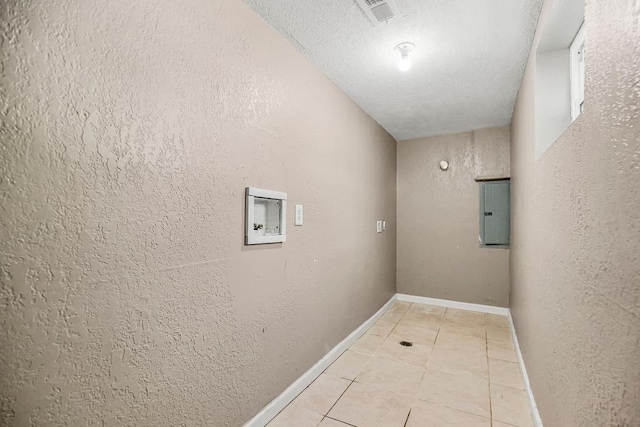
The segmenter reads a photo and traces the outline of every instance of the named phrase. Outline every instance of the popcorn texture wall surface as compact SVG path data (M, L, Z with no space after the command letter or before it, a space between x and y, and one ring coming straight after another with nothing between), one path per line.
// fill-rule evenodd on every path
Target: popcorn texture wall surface
M480 247L478 238L479 230L479 185L474 179L485 177L509 178L509 126L476 130L472 132L398 142L398 185L397 289L399 293L480 304L509 307L509 249L493 249ZM443 172L438 163L442 158L450 162L447 171Z
M395 291L395 141L241 1L108 1L32 2L15 0L0 3L0 205L0 425L241 425L387 301ZM286 191L292 203L305 204L305 226L291 227L286 244L247 248L243 244L244 189L247 185ZM379 217L387 219L387 231L380 236L371 227Z
M511 309L534 395L545 426L634 426L640 424L640 286L640 111L640 2L631 0L589 0L586 5L586 95L584 112L539 159L535 160L535 54L531 56L517 102L512 125L511 167L512 171ZM551 2L546 1L533 48L535 52L542 26L548 18Z

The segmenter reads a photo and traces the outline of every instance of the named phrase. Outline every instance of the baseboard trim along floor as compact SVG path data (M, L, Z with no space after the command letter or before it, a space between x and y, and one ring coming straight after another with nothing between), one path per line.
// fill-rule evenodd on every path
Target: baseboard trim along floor
M531 412L536 427L543 427L535 402L529 382L510 311L508 308L468 303L402 294L396 294L379 310L342 341L331 350L318 362L307 371L285 390L262 409L259 413L246 423L243 427L263 427L267 424L308 386L345 351L361 337L392 305L396 300L421 304L426 304L505 316L509 317L512 338L526 391L528 395Z
M395 294L384 306L326 354L321 360L314 365L279 395L268 404L253 418L243 425L246 427L263 427L268 423L282 410L299 394L307 387L330 365L345 351L353 344L379 319L380 319L396 300Z
M402 294L396 294L397 300L415 303L439 306L478 312L509 316L509 308L485 305L448 300Z
M525 366L514 325L511 314L509 312L509 319L512 337L513 344L515 348L517 358L526 392L527 392L532 416L535 426L536 427L543 427L542 421L537 408Z

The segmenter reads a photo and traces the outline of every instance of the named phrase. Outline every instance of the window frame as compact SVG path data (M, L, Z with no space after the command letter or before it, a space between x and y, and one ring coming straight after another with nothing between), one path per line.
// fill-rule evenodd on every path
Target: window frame
M586 35L585 24L584 21L570 46L570 79L571 101L571 121L573 122L584 111L585 93L585 45Z

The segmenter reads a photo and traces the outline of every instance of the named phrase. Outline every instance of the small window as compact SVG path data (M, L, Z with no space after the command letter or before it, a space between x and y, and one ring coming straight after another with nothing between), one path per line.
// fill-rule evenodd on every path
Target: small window
M541 30L541 34L536 48L535 71L535 145L534 154L536 161L551 147L579 115L585 107L585 48L586 31L585 14L585 0L564 0L562 1L553 1L551 8Z
M510 182L507 178L506 180L484 181L480 182L480 230L479 234L481 247L508 248L510 240Z
M585 26L584 22L572 43L570 47L570 70L571 92L571 120L574 121L582 112L584 108L585 69Z

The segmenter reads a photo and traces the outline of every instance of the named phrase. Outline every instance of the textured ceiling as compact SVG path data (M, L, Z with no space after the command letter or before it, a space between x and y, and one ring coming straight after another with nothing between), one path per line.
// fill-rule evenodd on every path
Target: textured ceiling
M510 123L516 96L523 75L542 0L396 0L402 16L374 27L354 0L245 0L260 16L292 43L361 107L398 140L458 132ZM413 66L409 72L403 73L397 67L400 58L394 47L405 40L417 45L411 57Z

